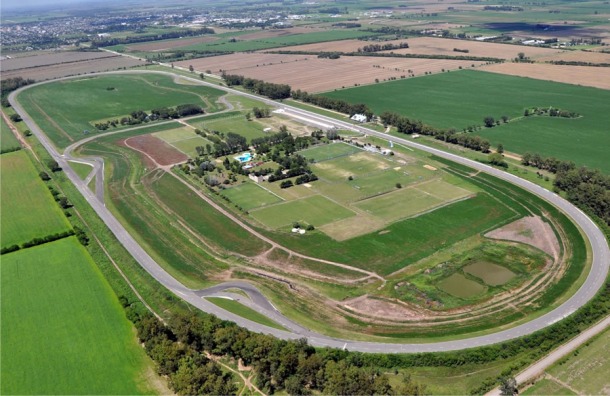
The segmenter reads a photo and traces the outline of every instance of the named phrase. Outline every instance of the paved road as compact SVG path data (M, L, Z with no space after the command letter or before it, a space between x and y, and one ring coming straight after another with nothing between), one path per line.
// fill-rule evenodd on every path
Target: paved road
M610 315L592 327L589 328L570 341L554 350L544 358L530 366L520 373L515 378L518 384L524 384L535 379L544 373L544 371L561 359L575 350L583 344L610 326ZM487 396L498 396L501 394L499 388L496 388L485 395Z
M72 158L62 156L52 144L43 132L33 121L16 99L18 94L30 86L11 93L9 99L14 108L22 117L28 126L55 160L64 168L67 176L138 263L165 287L181 298L200 309L258 332L272 334L278 338L291 339L306 337L313 346L327 346L365 352L399 353L427 352L457 350L493 344L525 335L541 329L566 317L592 298L604 283L610 262L610 251L603 234L587 216L574 206L557 195L530 182L486 165L404 139L394 137L359 126L295 108L229 88L221 88L235 94L254 98L276 107L282 108L285 112L327 124L358 131L419 149L490 174L524 188L552 203L561 209L579 225L590 241L593 255L592 268L583 286L566 302L552 311L534 320L510 329L487 335L458 340L423 344L392 344L343 340L314 333L289 321L277 312L280 318L272 317L291 331L283 331L267 327L225 311L200 296L205 292L190 290L172 277L151 258L104 205L95 196L69 166L67 160ZM247 293L258 294L253 302L265 297L250 285L245 289ZM217 88L219 86L195 79L189 79L193 82ZM255 305L263 311L267 311L265 304ZM131 71L111 73L135 73ZM145 71L138 71L138 73L152 73ZM156 72L169 75L173 73Z

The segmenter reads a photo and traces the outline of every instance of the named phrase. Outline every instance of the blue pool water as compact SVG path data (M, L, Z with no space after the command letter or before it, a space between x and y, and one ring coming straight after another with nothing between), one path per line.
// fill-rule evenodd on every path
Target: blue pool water
M234 157L234 158L242 163L247 162L248 162L251 160L252 156L250 152L247 152L240 155L241 156Z

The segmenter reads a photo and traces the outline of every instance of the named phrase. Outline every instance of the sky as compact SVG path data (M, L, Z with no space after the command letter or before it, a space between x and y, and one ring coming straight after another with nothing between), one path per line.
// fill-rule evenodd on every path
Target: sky
M82 3L100 1L98 0L0 0L1 5L2 9L21 8L28 8L44 6L55 6L61 4L67 4Z

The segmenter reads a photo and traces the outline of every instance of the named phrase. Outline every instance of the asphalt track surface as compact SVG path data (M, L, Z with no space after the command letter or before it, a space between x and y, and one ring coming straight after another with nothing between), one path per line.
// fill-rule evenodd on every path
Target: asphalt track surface
M233 94L250 97L283 110L286 114L308 119L312 122L360 132L424 151L489 174L530 191L559 208L581 228L591 245L592 259L591 269L584 283L576 293L561 305L550 312L528 322L509 329L486 335L449 341L415 344L368 342L338 339L313 332L291 321L278 312L254 286L244 282L233 282L222 284L206 290L192 290L183 285L169 274L158 264L149 255L127 231L123 226L69 166L68 160L83 161L73 157L68 150L61 154L27 113L17 100L18 94L24 90L47 82L37 83L12 92L8 98L13 107L22 117L27 126L64 170L67 176L136 261L162 285L176 295L199 309L257 332L270 334L283 339L306 338L311 345L321 347L332 347L364 352L387 353L414 353L458 350L494 344L533 333L565 318L589 301L605 283L610 263L610 250L602 232L583 212L559 196L533 183L487 165L405 139L391 136L360 126L296 108L251 94L167 72L127 71L87 75L150 73L163 74L190 80L195 83L221 89ZM288 331L279 330L259 324L224 310L202 297L222 294L226 288L239 288L250 296L249 305L285 327ZM92 162L97 179L103 180L103 162L93 158ZM64 79L79 78L84 76L75 76Z

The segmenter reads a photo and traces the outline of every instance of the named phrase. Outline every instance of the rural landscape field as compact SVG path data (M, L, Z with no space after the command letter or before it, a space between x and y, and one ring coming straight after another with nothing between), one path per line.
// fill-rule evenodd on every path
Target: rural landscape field
M104 8L87 0L45 8L9 0L2 4L0 79L2 83L1 166L2 394L488 394L603 394L610 385L603 375L607 363L603 357L609 311L610 143L610 49L610 5L601 1L491 4L486 1L287 2L277 3L221 1L174 5L109 2Z

